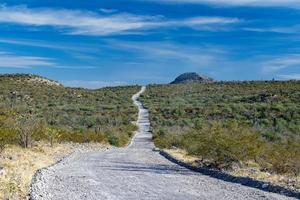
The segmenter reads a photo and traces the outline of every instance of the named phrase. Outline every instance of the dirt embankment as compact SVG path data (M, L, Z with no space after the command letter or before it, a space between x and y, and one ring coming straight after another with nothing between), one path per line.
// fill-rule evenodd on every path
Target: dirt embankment
M79 152L92 151L100 148L104 148L104 146L100 144L72 144L74 143L57 144L52 147L48 144L44 143L36 143L31 147L27 149L22 148L18 146L9 146L1 153L0 158L0 199L19 200L26 199L30 186L32 179L34 175L37 170L54 164L65 156L69 155L74 152Z

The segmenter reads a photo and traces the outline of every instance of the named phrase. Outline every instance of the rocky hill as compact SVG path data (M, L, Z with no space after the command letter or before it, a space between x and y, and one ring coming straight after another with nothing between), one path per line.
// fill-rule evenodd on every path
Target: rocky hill
M62 86L61 84L56 81L45 78L41 76L30 74L0 74L0 81L4 83L5 81L8 82L10 81L15 83L26 84L31 84L32 82L33 86L35 84L40 85L38 84L49 86Z
M192 73L186 73L182 74L176 78L172 83L171 81L171 84L175 84L190 83L210 83L215 81L211 78L204 76L198 74L194 72L190 72Z

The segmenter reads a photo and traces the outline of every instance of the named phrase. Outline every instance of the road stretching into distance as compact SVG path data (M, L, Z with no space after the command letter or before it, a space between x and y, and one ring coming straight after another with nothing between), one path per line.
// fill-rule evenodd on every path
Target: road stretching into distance
M65 159L57 164L41 171L36 175L36 179L32 186L30 198L33 200L137 200L202 200L211 199L215 200L230 199L234 200L237 199L293 199L281 195L267 192L233 183L227 182L194 172L173 163L163 157L157 152L153 151L154 146L150 131L149 113L138 99L146 89L144 86L141 91L132 97L134 104L139 108L139 114L137 124L139 128L130 145L125 148L115 148L89 153L75 153Z

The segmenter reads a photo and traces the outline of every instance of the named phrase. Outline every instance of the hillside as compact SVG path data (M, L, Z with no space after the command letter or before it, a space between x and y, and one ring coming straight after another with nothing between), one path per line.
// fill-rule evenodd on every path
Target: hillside
M83 142L87 140L109 140L110 143L117 145L123 145L127 143L132 131L134 127L131 122L135 120L137 110L132 104L131 96L139 90L139 87L123 87L105 88L97 90L66 88L58 83L39 76L22 74L15 74L11 75L0 75L0 118L0 127L9 126L5 122L10 121L9 129L14 129L17 125L24 126L28 123L35 127L36 139L48 137L46 132L47 126L60 132L58 140L73 140L76 142ZM90 134L91 139L85 138Z
M136 120L137 114L137 109L133 104L131 98L133 94L140 90L140 87L122 87L106 88L94 90L67 88L56 82L40 76L23 74L12 74L10 75L0 75L0 199L28 199L27 195L30 187L31 181L36 170L55 164L59 159L75 152L82 152L100 150L109 148L108 144L116 146L124 146L128 143L136 127L131 122Z
M46 78L37 75L29 74L2 74L4 75L0 75L0 77L1 81L8 80L13 82L17 82L20 84L26 84L31 83L37 85L57 86L62 86L61 84L56 81L50 80Z
M221 82L205 84L155 85L149 87L142 99L149 111L152 125L155 145L161 148L177 148L185 150L190 155L197 156L201 165L222 169L230 169L238 163L255 163L250 166L258 166L258 169L270 173L289 175L299 177L300 173L300 81L275 82L254 81L250 82Z

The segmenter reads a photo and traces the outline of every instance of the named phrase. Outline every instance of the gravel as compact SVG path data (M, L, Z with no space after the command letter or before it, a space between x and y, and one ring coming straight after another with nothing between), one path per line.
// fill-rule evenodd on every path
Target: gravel
M265 192L257 189L248 187L233 183L227 182L194 172L173 163L161 156L158 151L153 151L154 145L151 140L152 136L149 130L150 125L148 112L137 99L142 92L146 89L143 87L140 93L136 94L133 98L135 105L139 107L139 117L138 121L139 129L131 143L127 148L115 148L86 153L74 153L57 164L46 169L40 170L36 175L31 190L30 199L35 200L79 200L83 199L88 200L159 200L189 200L214 199L218 200L227 199L293 199L278 194Z

